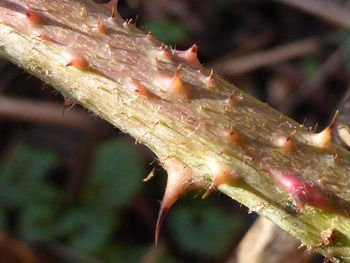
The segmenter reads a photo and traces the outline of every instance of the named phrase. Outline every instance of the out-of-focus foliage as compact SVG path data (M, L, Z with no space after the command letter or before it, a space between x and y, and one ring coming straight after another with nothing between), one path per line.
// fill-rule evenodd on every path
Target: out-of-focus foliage
M10 211L18 213L18 222L13 227L20 237L27 241L42 240L64 240L67 245L82 252L93 254L104 250L107 256L111 241L118 230L118 212L126 206L141 186L141 179L143 175L143 161L129 142L113 139L101 143L96 152L91 177L85 191L83 201L75 207L64 208L64 192L56 187L47 177L50 170L54 165L57 158L53 151L36 148L25 144L20 146L0 168L0 178L1 226L5 226L9 223L6 213ZM125 253L123 249L119 249L122 258ZM116 248L122 246L116 244ZM112 260L105 262L116 262ZM112 246L111 251L115 250Z
M179 21L174 20L170 19L161 19L157 20L153 20L145 21L144 25L147 29L153 33L157 39L164 43L171 45L178 43L185 39L188 33L185 25Z
M213 206L208 202L198 204L190 201L187 205L183 205L175 210L170 219L171 232L180 248L191 254L199 253L208 257L215 258L226 252L231 245L234 236L244 225L241 217L230 217L221 210Z
M66 207L64 191L55 185L49 177L50 172L57 162L57 154L50 150L35 147L22 143L0 167L0 225L5 228L9 226L21 239L29 241L48 240L63 242L67 246L81 253L99 258L107 263L122 262L128 263L137 262L153 245L150 237L151 243L137 242L117 237L121 230L120 217L142 187L141 180L145 173L143 160L129 141L116 139L110 139L101 143L96 150L88 182L83 192L83 197L77 205ZM195 254L201 254L211 257L220 256L230 247L234 234L242 227L242 218L233 218L216 208L210 206L210 200L206 200L200 205L196 205L190 200L186 205L177 209L170 220L170 231L173 235L178 245L188 253ZM163 257L159 257L159 263L167 263L176 262L169 253L165 253ZM9 213L16 213L16 222L10 222ZM220 240L213 242L218 235Z

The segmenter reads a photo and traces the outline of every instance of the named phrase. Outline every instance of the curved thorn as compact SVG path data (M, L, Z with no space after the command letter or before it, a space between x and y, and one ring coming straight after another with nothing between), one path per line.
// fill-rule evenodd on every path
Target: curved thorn
M155 235L154 237L155 241L155 245L158 245L159 237L160 230L166 215L168 212L170 208L171 207L166 207L162 205L161 206L158 216L155 231Z

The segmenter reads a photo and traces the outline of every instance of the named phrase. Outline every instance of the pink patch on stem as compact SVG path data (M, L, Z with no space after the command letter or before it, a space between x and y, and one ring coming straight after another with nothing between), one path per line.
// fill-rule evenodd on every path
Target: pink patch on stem
M309 183L304 181L296 175L292 173L286 172L276 172L272 174L278 182L280 186L292 196L295 200L300 212L303 212L305 204L312 206L316 208L323 209L327 208L328 204L327 196L315 185L313 183Z

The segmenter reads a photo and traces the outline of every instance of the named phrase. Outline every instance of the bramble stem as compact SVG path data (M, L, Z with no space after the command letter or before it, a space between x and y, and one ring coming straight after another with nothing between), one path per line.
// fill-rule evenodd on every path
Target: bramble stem
M240 176L242 182L234 186L220 185L219 190L273 221L310 247L321 242L320 232L330 228L336 228L336 238L328 246L315 248L324 255L333 255L344 262L350 262L350 241L349 196L350 153L334 145L322 147L323 141L316 143L315 134L292 120L239 90L215 74L210 78L210 70L202 68L189 56L184 56L162 48L154 40L130 24L124 24L120 17L111 20L110 13L90 1L36 0L1 0L0 7L0 55L20 66L54 87L66 97L77 102L119 128L150 148L162 162L172 158L186 165L192 172L196 179L209 187L214 177L210 164L214 162L230 169ZM279 177L280 173L292 174L301 184L302 189L288 188L285 184L286 177ZM292 197L300 209L305 205L305 212L296 214L295 205L288 206L288 202ZM183 65L176 75L179 64ZM302 194L305 189L310 191Z

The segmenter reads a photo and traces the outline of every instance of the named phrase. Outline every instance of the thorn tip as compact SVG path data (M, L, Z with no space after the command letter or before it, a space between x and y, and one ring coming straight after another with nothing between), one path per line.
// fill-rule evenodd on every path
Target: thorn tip
M186 62L192 65L197 67L201 67L202 66L197 57L198 48L196 44L193 44L189 49L182 51L175 51L175 55L176 55L181 59Z
M164 163L165 168L167 171L168 175L166 187L163 199L162 200L161 205L158 216L155 231L155 242L157 245L161 226L167 213L171 207L182 195L191 190L198 189L204 186L201 181L196 181L193 174L192 170L181 162L175 159L167 159Z
M182 67L180 63L173 77L167 79L167 87L166 92L167 92L176 96L180 98L181 99L188 100L190 97L190 93L189 91L183 82L181 78L181 71Z
M43 25L43 21L42 17L38 14L33 12L27 12L26 15L27 18L30 23L36 26L41 26Z
M311 141L311 144L317 147L325 149L330 149L331 147L331 139L332 133L334 129L335 124L339 115L339 111L337 110L329 126L327 127L322 131L316 134L310 135L307 138L310 143Z

